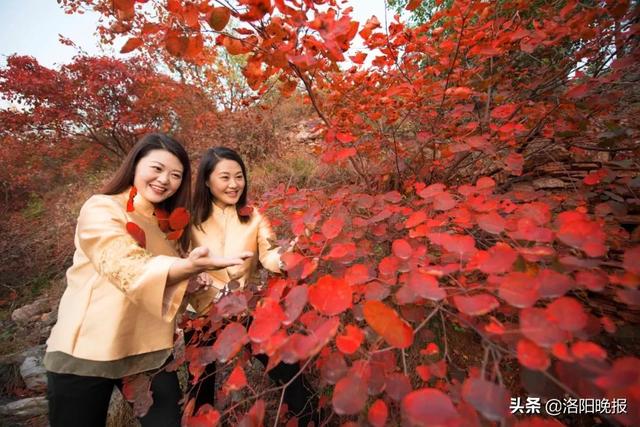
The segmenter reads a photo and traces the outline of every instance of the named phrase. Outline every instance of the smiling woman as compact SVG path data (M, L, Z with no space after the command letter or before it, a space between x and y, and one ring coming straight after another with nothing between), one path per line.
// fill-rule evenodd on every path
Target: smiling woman
M190 277L203 271L241 264L250 253L227 258L210 256L207 247L194 248L186 259L179 256L189 247L188 219L167 213L188 210L190 199L190 166L187 154L180 143L164 134L151 134L144 137L134 146L113 178L99 195L92 196L81 209L76 230L74 262L67 272L67 286L60 302L58 320L49 337L44 363L48 371L49 418L52 426L100 426L105 424L108 405L113 386L123 388L123 377L144 373L148 374L154 402L147 413L138 413L142 426L180 426L179 400L181 395L176 374L161 369L171 355L176 316ZM165 212L173 226L179 223L182 233L166 233L160 212Z

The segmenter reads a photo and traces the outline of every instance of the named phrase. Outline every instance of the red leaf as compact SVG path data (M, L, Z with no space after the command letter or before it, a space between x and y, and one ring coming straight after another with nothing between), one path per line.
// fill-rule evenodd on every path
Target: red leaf
M146 237L144 231L136 224L132 222L126 222L126 228L127 232L131 235L141 248L146 248Z
M177 240L181 237L183 233L183 229L179 229L179 230L172 231L167 234L166 236L167 240L174 241L172 240Z
M431 356L438 355L439 353L439 349L438 345L432 342L431 342L427 344L427 345L424 350L420 350L420 354L422 355Z
M129 197L127 203L126 211L128 212L132 212L135 210L134 205L134 199L137 194L137 188L134 186L132 186L129 193Z
M492 234L499 234L505 229L506 222L498 213L494 212L490 212L490 213L478 216L477 219L478 226L485 231Z
M575 299L567 297L561 297L549 304L546 309L550 319L556 322L563 331L576 332L584 329L587 325L588 318L581 304Z
M580 271L576 273L576 282L579 286L583 286L591 291L598 292L602 291L609 282L607 275L600 271Z
M512 172L513 175L519 176L523 174L524 159L523 155L518 153L512 152L506 157L505 161L506 169Z
M359 52L352 56L350 56L351 61L357 64L363 64L363 63L367 56L367 53L361 52Z
M411 425L422 426L439 425L448 425L458 420L459 416L449 397L440 391L432 388L424 388L412 392L406 395L403 399L401 405L401 412L403 419Z
M122 392L125 399L130 402L133 402L133 407L135 416L140 417L144 416L152 405L153 403L152 393L150 389L151 385L150 376L143 374L138 374L123 378L123 383Z
M393 241L392 246L392 251L395 256L403 260L406 260L410 258L412 254L412 249L410 244L406 240L402 239L398 239Z
M515 111L517 107L515 104L504 104L493 109L491 113L491 117L495 119L502 120L508 119Z
M423 298L435 301L440 301L446 297L446 291L439 287L438 281L435 277L420 270L410 272L408 286L415 294Z
M195 416L186 418L185 422L183 414L183 421L182 425L185 427L215 427L220 423L221 417L220 413L209 404L203 404L198 410ZM194 405L195 403L195 399L193 399Z
M230 20L231 12L228 8L224 7L215 7L212 8L208 18L208 22L211 27L216 31L222 31L226 26Z
M238 210L238 215L246 217L251 216L254 210L254 207L250 205L245 205L245 206L239 209Z
M640 246L636 246L628 249L625 252L623 260L623 267L628 271L636 275L640 275Z
M242 419L237 425L237 427L261 427L264 425L265 405L264 399L257 400L249 411Z
M344 279L351 285L357 285L365 283L372 279L372 275L367 266L363 264L355 264L346 270Z
M190 216L189 212L183 207L179 207L174 209L169 216L169 223L170 227L174 230L180 230L185 228L189 224Z
M324 236L328 239L332 239L338 236L342 230L344 224L344 220L340 217L334 217L327 220L322 226L321 230Z
M463 398L474 407L488 419L492 421L499 421L508 415L509 401L509 394L505 387L489 381L479 378L469 378L463 383L462 394Z
M538 299L539 295L538 290L538 282L536 278L524 273L514 272L507 275L502 282L499 289L499 296L511 305L515 307L524 308L533 306Z
M254 319L249 328L248 335L252 342L261 343L267 341L279 328L285 317L284 313L278 302L270 298L262 298L259 302L254 313Z
M523 335L542 347L550 347L556 343L565 341L568 338L567 333L562 331L556 324L549 320L544 309L538 308L527 308L520 311L520 328Z
M479 251L471 261L469 267L476 266L481 271L487 274L498 274L505 273L511 270L513 264L516 260L518 256L517 252L510 247L507 243L499 242L487 251Z
M406 10L412 11L419 7L421 5L422 1L423 0L409 0L408 4L407 2Z
M324 257L327 259L339 259L351 254L355 253L356 249L355 244L351 243L336 243L331 246L330 252Z
M341 142L344 143L349 143L355 141L355 138L349 133L345 133L340 132L336 133L336 139Z
M608 174L608 172L604 169L599 169L601 170L594 171L590 173L584 177L583 181L585 185L589 185L591 186L599 184L603 178L605 178Z
M125 54L130 52L136 49L141 46L143 42L140 38L134 37L127 40L127 41L122 47L120 51L121 54Z
M240 390L247 385L247 379L244 371L240 364L241 363L237 363L228 378L223 387L228 391L235 391Z
M293 287L289 292L285 298L285 314L286 318L281 323L286 326L290 325L298 318L307 302L308 296L308 288L306 284Z
M248 341L248 339L245 327L241 323L233 322L227 325L218 336L212 348L213 353L218 361L223 363L233 358Z
M449 252L456 253L463 261L469 258L478 251L475 247L475 240L472 236L466 235L459 235L443 233L430 233L426 236L435 244L440 245Z
M589 221L585 215L579 212L573 211L567 211L558 215L557 221L559 228L557 234L557 238L564 243L568 245L584 251L588 256L593 257L603 256L606 252L605 242L606 236L600 225L594 221Z
M540 285L539 289L540 297L543 298L552 298L564 295L568 291L575 286L575 283L569 275L556 272L555 270L545 269L538 272L538 281Z
M499 305L498 300L492 295L483 293L481 294L470 296L461 296L457 295L453 297L454 303L460 312L472 316L484 315L496 309Z
M389 345L399 348L407 348L413 343L413 331L407 322L400 318L396 311L379 301L365 301L363 312L365 319L374 331L384 338Z
M443 211L447 211L451 209L457 205L457 202L450 193L445 191L437 196L439 197L434 198L433 202L433 206L435 210Z
M169 214L164 210L156 207L154 210L154 215L155 215L158 222L158 225L161 230L165 233L169 233L171 230L169 223Z
M336 339L336 346L342 353L347 354L352 354L356 352L360 346L364 339L364 334L361 329L356 326L352 325L346 325L346 330L344 335L339 335Z
M529 369L544 371L549 367L550 361L546 352L540 347L533 342L527 339L519 339L517 346L517 353L518 361L524 366Z
M348 369L346 362L343 355L338 352L332 352L327 358L323 360L320 373L322 379L330 384L334 384L342 378L347 373Z
M352 292L351 287L343 280L327 275L320 277L317 283L309 287L309 301L314 308L324 315L331 316L341 313L352 306Z
M386 405L382 399L377 399L371 406L369 409L367 419L370 424L374 427L383 427L387 421L388 415L388 409Z
M339 415L351 415L359 413L364 407L368 398L367 391L367 384L362 377L350 371L347 375L338 381L334 389L332 399L332 404L335 412Z
M581 359L593 359L602 361L607 358L607 354L605 350L600 346L592 342L584 341L579 341L574 343L571 347L571 352L576 358Z
M429 185L429 186L419 191L418 194L421 197L427 200L429 200L436 196L438 196L443 192L446 187L445 185L440 183L436 183L436 184Z
M408 377L402 373L396 372L387 375L386 382L386 391L389 396L392 400L399 401L403 399L406 395L412 391L411 383Z
M407 228L411 228L416 226L424 222L428 219L427 213L425 211L421 210L416 212L415 212L408 217L405 223L405 227Z

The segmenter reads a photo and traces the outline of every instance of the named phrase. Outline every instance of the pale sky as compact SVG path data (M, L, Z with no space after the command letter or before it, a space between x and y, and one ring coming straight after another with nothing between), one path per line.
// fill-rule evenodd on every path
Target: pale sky
M99 47L97 37L94 35L98 18L96 14L66 15L55 0L0 0L0 14L2 21L0 28L0 67L6 63L6 57L15 53L34 56L43 65L49 67L70 62L76 52L73 47L62 45L58 40L58 33L75 42L78 46L91 55L105 54L118 56L117 51L126 40L126 36L121 38L116 43L117 50L109 46L103 48ZM354 9L352 17L363 25L370 16L375 15L384 26L384 0L353 0L349 3ZM355 46L361 46L360 38L356 35ZM388 13L388 18L392 19L392 13Z

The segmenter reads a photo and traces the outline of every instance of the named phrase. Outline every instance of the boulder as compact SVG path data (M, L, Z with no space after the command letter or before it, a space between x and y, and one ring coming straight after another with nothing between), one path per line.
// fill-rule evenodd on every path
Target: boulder
M18 308L12 312L11 317L13 321L20 325L25 325L33 321L36 321L41 319L42 314L51 311L51 304L48 298L41 298L25 306Z
M43 354L37 354L25 358L19 369L24 382L27 388L30 390L42 392L46 390L47 382L46 370L43 364Z
M41 396L37 397L27 398L11 402L0 406L0 415L7 417L28 418L44 415L48 413L48 403L46 397Z

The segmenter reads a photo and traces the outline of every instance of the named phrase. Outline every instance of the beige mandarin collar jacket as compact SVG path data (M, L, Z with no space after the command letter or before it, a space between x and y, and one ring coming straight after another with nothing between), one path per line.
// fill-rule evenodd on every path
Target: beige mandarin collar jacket
M173 347L176 314L181 304L187 285L186 281L166 288L166 280L170 266L179 258L174 242L167 240L164 233L160 230L153 212L153 206L137 195L134 202L135 212L125 212L129 190L117 195L95 195L86 201L80 211L75 236L75 251L72 265L67 271L67 285L59 306L58 319L47 342L47 352L62 352L74 357L94 361L111 361ZM133 222L144 230L146 237L146 250L140 247L125 229L127 221Z
M201 229L197 227L192 227L192 247L204 246L208 247L210 253L223 256L234 256L243 251L252 251L254 256L246 260L243 264L214 271L207 272L213 279L212 289L199 292L190 298L191 305L195 308L197 312L202 313L213 302L217 295L230 281L235 280L239 282L240 286L244 286L256 271L258 262L265 268L279 274L280 248L274 245L276 238L268 220L254 209L248 222L241 223L234 205L222 208L213 203L212 214L206 221L201 224Z

